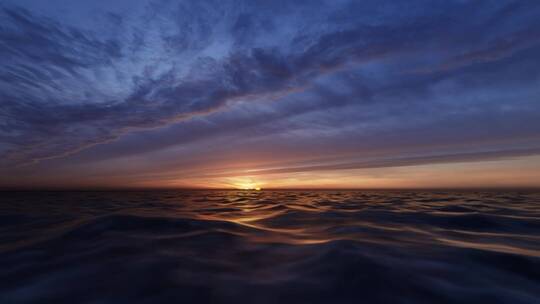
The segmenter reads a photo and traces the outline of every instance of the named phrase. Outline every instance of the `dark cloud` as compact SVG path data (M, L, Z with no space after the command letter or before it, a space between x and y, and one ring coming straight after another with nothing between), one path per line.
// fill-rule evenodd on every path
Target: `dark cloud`
M537 122L540 69L538 55L540 40L540 7L533 1L476 1L472 2L414 1L407 3L374 1L342 3L325 2L191 1L175 3L156 1L148 4L143 11L123 15L116 12L103 12L104 23L92 30L80 24L66 24L59 15L45 17L32 12L32 7L4 6L0 26L0 164L5 167L66 156L106 142L119 141L108 146L94 147L91 151L103 151L92 157L103 159L153 151L230 135L239 142L252 138L266 137L271 146L287 145L286 141L305 142L297 149L307 149L315 137L325 144L337 146L335 154L359 152L368 148L391 146L399 155L399 148L409 145L424 149L440 141L453 150L480 141L489 143L535 137L540 134ZM151 130L155 136L136 135L143 130Z

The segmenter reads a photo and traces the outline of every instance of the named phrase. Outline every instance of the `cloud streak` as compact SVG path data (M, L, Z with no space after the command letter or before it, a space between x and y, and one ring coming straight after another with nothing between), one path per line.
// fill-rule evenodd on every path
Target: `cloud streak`
M333 147L333 156L358 155L388 151L394 153L384 164L399 166L410 161L399 156L410 149L422 154L456 155L466 160L473 149L513 154L524 140L533 138L530 151L534 151L540 132L539 120L540 48L540 6L533 1L413 2L406 5L390 1L384 5L377 1L309 2L210 1L192 2L149 1L129 11L98 11L96 19L64 19L60 14L40 12L34 4L7 4L0 8L0 165L3 169L54 159L65 159L66 165L76 160L89 162L156 153L156 168L174 159L175 151L189 148L195 154L221 137L244 149L241 155L259 153L248 143L256 142L270 150L288 146L289 153L317 157ZM451 158L427 158L410 162L434 163L458 161ZM89 7L81 4L72 7L72 15L84 15ZM480 154L474 160L491 159L490 154ZM342 164L363 166L362 162Z

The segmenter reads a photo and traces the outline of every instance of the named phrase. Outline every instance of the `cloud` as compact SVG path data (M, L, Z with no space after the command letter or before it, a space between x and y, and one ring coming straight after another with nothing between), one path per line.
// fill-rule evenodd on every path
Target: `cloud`
M449 145L460 145L465 141L451 137L467 137L467 130L451 131L457 120L471 127L478 120L476 134L484 134L493 142L503 137L504 128L489 119L507 114L511 122L517 122L527 112L539 110L534 101L538 93L533 86L538 83L537 58L539 23L530 17L530 12L539 8L512 4L479 2L464 4L443 2L424 6L420 0L405 7L399 5L381 6L376 3L308 3L209 2L153 3L137 16L108 15L102 29L91 31L32 13L30 9L3 7L0 31L2 63L0 67L0 138L3 167L70 155L101 143L112 142L133 133L135 150L124 150L118 154L141 153L233 133L241 127L257 135L276 136L272 144L296 130L299 141L326 132L328 141L346 147L353 141L363 140L364 145L379 145L377 137L404 129L425 130L421 141L410 134L400 139L421 145L445 135ZM136 131L151 129L157 136L145 146L137 145ZM511 133L517 137L536 135L537 128L531 124ZM532 71L525 82L516 80L526 67ZM275 13L271 14L260 5L271 5ZM343 140L340 132L353 136ZM512 92L501 92L503 85ZM105 152L104 158L115 153Z
M209 178L239 176L253 176L275 174L321 171L349 170L411 166L415 166L429 164L452 163L456 163L500 160L515 157L531 156L540 154L540 149L536 148L534 149L518 149L503 151L489 151L469 153L450 154L440 155L426 155L409 157L378 159L372 159L356 162L351 162L328 164L320 164L308 166L275 168L254 170L236 172L228 172L221 174L209 174L203 176Z

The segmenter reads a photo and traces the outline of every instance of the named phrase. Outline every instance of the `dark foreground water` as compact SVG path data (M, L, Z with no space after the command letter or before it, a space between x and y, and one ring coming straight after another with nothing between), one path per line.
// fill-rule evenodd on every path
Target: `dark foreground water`
M528 192L439 192L265 191L256 192L236 191L181 191L177 192L54 192L0 193L0 303L332 303L540 303L540 194Z

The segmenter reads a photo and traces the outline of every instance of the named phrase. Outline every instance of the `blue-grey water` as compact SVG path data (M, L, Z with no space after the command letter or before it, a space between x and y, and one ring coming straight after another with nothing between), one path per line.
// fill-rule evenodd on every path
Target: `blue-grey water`
M540 192L373 191L148 191L144 192L2 192L0 200L0 303L271 303L540 303Z

